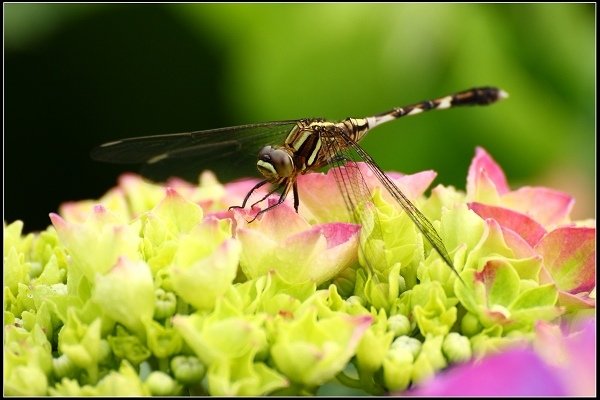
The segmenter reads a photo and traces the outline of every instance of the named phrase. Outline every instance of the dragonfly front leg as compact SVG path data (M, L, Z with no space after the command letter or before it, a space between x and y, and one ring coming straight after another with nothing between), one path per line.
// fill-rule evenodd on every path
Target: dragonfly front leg
M283 184L280 184L269 192L259 200L253 203L250 207L251 208L260 203L264 201L268 197L277 191ZM282 201L280 201L276 204L278 204Z
M288 179L260 200L252 205L253 206L266 199L270 195L280 188L283 185L285 185L283 190L277 202L258 212L248 223L252 222L260 215L270 210L284 202L291 188L294 187L294 193L297 192L295 183L295 179L293 182L289 179Z
M227 209L230 210L235 208L236 209L241 209L245 208L245 206L250 197L254 191L258 189L264 185L269 181L267 180L263 180L257 184L249 191L245 197L241 206L231 206ZM267 195L267 196L272 193L272 192ZM253 205L256 204L255 202Z

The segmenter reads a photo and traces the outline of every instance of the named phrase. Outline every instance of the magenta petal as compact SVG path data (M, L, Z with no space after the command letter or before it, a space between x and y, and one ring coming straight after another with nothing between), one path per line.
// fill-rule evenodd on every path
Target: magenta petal
M570 395L581 396L596 396L596 381L597 377L596 370L596 319L587 319L579 325L580 331L572 334L565 339L565 346L569 358L566 365L563 365L562 372L565 383L569 388Z
M497 221L502 227L507 228L519 234L530 246L535 246L546 233L545 229L535 221L526 215L501 207L490 206L475 202L468 203L468 207L484 219L491 218Z
M563 223L567 220L575 201L573 197L565 193L542 187L523 187L515 191L505 194L502 198L502 204L512 209L520 211L529 215L541 224L545 226Z
M421 387L407 393L414 396L563 396L567 394L558 377L550 367L545 364L542 360L533 350L525 349L514 349L488 357L480 361L459 366L439 375Z
M477 191L477 187L480 183L482 169L495 186L498 193L503 194L509 192L509 187L505 176L502 170L499 166L483 148L477 146L475 156L472 161L468 171L467 182L467 196L473 196Z
M554 230L545 235L535 247L536 251L543 257L545 267L553 278L558 288L573 294L590 291L595 287L596 241L596 233L595 228L579 227L562 227Z
M563 330L557 325L539 321L535 328L535 338L534 347L550 368L554 369L555 373L563 383L569 396L594 396L596 392L596 318L587 318L565 326Z

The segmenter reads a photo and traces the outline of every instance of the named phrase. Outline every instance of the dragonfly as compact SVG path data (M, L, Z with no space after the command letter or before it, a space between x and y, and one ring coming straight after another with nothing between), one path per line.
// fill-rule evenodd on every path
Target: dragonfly
M494 87L477 87L449 95L396 108L380 114L362 118L347 118L341 121L332 121L321 118L309 118L261 123L190 132L127 138L103 144L93 149L91 155L94 160L115 163L132 163L145 164L141 174L153 179L166 179L176 170L181 177L207 169L220 172L222 179L242 177L248 166L254 166L264 178L248 192L241 205L231 208L244 208L253 193L266 184L271 184L274 188L251 206L260 203L276 192L280 192L278 200L259 211L254 218L283 203L291 192L293 197L294 209L298 212L299 202L297 178L301 175L327 167L340 166L345 163L356 168L334 168L336 181L352 217L357 223L368 224L365 216L355 211L367 202L370 192L355 163L362 162L366 164L383 187L402 208L432 247L460 279L450 256L439 234L428 219L381 169L370 155L358 144L370 130L389 121L433 110L447 109L460 106L489 105L509 96L505 91Z

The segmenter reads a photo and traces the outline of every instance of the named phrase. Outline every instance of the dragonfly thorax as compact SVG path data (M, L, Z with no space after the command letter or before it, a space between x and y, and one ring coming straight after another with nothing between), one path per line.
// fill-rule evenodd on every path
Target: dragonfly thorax
M284 147L270 146L270 145L262 148L258 155L257 168L262 175L270 182L275 183L291 176L294 170L294 164L292 155L289 150Z

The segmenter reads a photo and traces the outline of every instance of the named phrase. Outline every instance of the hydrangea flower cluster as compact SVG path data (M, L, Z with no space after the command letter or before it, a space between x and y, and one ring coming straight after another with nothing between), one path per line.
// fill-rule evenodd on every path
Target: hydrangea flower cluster
M287 201L249 222L258 210L232 209L257 182L250 179L221 185L209 171L202 174L198 186L174 178L161 187L130 173L122 176L117 187L98 200L67 203L50 216L52 224L46 231L23 235L20 220L4 226L4 382L6 395L264 395L400 393L435 395L495 394L572 395L593 394L595 382L595 323L585 322L595 315L595 220L571 222L569 214L574 202L569 195L545 188L527 187L511 190L499 165L479 147L468 171L466 192L438 185L427 199L423 194L436 175L431 170L411 175L388 174L435 225L452 257L461 280L428 245L414 225L363 164L359 167L373 194L371 216L379 221L379 235L352 222L332 173L312 173L299 177L300 213Z

